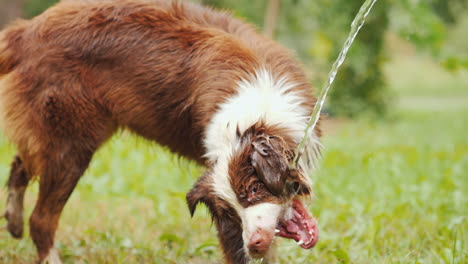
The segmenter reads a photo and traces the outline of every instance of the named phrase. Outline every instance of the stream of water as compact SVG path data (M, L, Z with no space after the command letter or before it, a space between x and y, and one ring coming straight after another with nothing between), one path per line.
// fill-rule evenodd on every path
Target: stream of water
M342 65L351 46L360 30L364 24L366 18L377 0L366 0L361 7L358 13L354 19L351 25L351 29L349 34L337 59L333 64L328 76L326 83L321 91L307 126L305 130L305 134L300 143L296 151L296 154L291 164L291 168L296 168L298 160L305 146L308 137L310 132L308 131L313 131L318 121L329 90L332 84L333 83L341 65Z

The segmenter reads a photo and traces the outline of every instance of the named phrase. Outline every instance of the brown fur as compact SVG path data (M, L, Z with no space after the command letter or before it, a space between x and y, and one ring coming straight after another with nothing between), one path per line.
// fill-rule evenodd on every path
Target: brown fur
M5 216L8 221L7 229L14 238L21 238L23 234L23 204L25 191L27 187L28 183L30 179L30 175L27 173L21 160L17 155L11 165L11 169L7 185L10 192L9 192L7 200L7 208L5 214Z
M241 220L236 211L225 201L218 198L212 186L210 171L208 171L198 179L191 191L187 195L187 200L192 217L198 203L202 203L206 205L210 211L214 222L217 228L219 240L224 253L226 263L236 263L243 264L248 262L248 259L243 250L242 229Z
M262 202L279 203L289 199L294 195L307 195L311 193L310 187L302 177L308 177L293 169L289 169L289 164L292 160L296 144L292 138L283 136L288 134L283 127L267 126L262 121L254 125L239 135L243 151L231 158L229 165L229 174L232 187L240 204L245 208ZM213 189L211 171L208 170L205 174L201 176L187 196L187 201L192 216L198 203L204 203L210 211L218 230L218 236L225 255L226 263L247 263L248 259L244 252L242 237L242 224L237 212L225 201L218 197ZM276 184L278 189L285 190L278 194L275 194L265 180L259 179L258 174L261 170L254 167L252 161L252 156L256 151L254 143L267 139L271 142L269 151L282 153L279 155L271 155L265 158L270 163L277 164L281 163L285 169L280 176L284 181Z
M292 161L297 145L293 139L286 136L288 134L285 128L274 126L267 126L261 122L254 125L245 131L241 137L242 151L238 153L231 159L229 167L229 173L232 186L240 203L245 207L253 205L260 202L265 202L280 203L282 198L288 198L294 194L308 194L311 192L310 188L302 177L306 177L294 169L290 169L289 166Z
M277 76L287 75L297 86L294 91L307 99L305 105L310 111L315 102L301 68L288 51L272 41L258 34L254 28L226 14L188 3L183 4L160 0L106 0L102 1L63 1L30 21L19 20L0 33L0 121L6 135L17 147L24 175L40 177L39 198L30 219L31 236L37 248L40 261L44 259L53 245L54 236L62 209L96 150L119 128L127 128L137 134L166 146L174 152L208 166L203 156L202 138L206 127L219 104L235 93L235 83L251 75L261 64ZM212 212L228 263L244 263L247 257L237 251L242 242L239 232L240 219L225 202L208 196L205 200ZM23 180L20 176L10 177L11 185Z

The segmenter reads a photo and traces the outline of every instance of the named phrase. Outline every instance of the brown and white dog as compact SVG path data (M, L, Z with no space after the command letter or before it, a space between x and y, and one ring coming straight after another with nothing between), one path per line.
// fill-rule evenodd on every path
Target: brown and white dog
M9 191L6 212L9 232L15 237L21 237L23 232L23 197L29 180L35 176L39 178L39 198L30 219L30 234L38 250L39 262L61 263L54 245L54 237L62 209L96 150L119 128L124 128L167 147L174 152L207 167L206 173L201 176L186 197L192 216L198 203L206 203L212 215L227 263L246 263L252 258L265 258L272 261L272 242L275 235L296 240L302 248L311 248L316 244L318 237L317 225L301 201L311 195L311 183L308 176L319 153L319 130L312 131L297 169L290 169L289 165L304 131L315 101L309 84L301 67L288 50L260 34L251 26L234 18L230 15L194 4L157 0L76 0L63 1L31 20L20 20L0 32L0 118L4 133L17 146L18 154L13 163L8 183Z

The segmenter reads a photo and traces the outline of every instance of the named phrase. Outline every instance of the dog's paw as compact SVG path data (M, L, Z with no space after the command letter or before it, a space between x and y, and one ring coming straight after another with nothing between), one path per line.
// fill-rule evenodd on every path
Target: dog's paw
M60 259L59 254L56 248L51 248L48 255L44 260L39 262L39 264L62 264L61 260Z
M18 239L22 238L23 234L23 220L22 215L20 216L7 212L5 213L5 217L7 220L7 224L6 228L12 237Z
M6 229L8 230L12 237L17 238L17 239L22 238L23 234L23 204L22 206L24 193L18 193L10 191L8 196L6 210L4 216L7 221L7 225Z

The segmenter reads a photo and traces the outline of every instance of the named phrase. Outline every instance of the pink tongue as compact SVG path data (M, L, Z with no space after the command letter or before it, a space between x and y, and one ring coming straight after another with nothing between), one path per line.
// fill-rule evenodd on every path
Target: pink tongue
M286 228L288 232L293 233L298 233L300 231L299 227L295 222L291 221L287 221L286 224Z
M302 248L308 249L313 247L317 243L318 239L318 230L316 221L311 217L309 213L300 200L294 199L292 206L292 218L288 220L279 223L280 229L277 235L282 237L294 239Z

